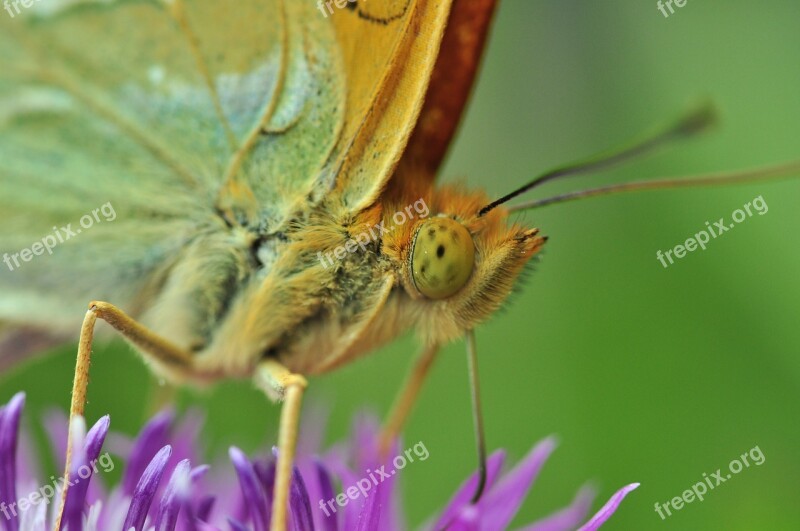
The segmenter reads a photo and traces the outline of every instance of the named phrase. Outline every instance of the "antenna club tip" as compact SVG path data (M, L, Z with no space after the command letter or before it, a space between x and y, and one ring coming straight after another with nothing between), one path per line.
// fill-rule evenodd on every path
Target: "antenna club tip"
M692 135L704 131L718 124L720 120L720 114L718 108L711 100L707 100L689 112L679 123L676 131L681 134Z

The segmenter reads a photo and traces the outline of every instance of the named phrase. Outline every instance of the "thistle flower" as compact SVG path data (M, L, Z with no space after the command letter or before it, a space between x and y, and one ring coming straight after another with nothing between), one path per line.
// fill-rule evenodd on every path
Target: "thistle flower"
M41 483L26 443L18 444L25 435L19 424L25 397L20 392L0 412L0 531L44 531L53 529L61 505L65 480L69 481L60 528L67 531L124 530L268 531L277 451L252 459L235 447L228 452L233 466L223 463L197 466L199 450L194 445L202 422L192 414L178 424L170 411L152 417L133 442L109 432L109 417L103 417L88 430L80 417L67 428L63 417L45 422L63 463L67 437L72 438L73 456L67 480L52 478L50 483ZM296 530L348 531L395 530L406 528L399 506L399 492L395 488L396 472L407 459L426 460L429 454L421 442L402 454L396 441L392 460L380 461L378 449L378 423L371 417L358 418L351 443L320 452L321 431L309 427L303 432L290 492L290 528ZM432 519L424 529L461 531L506 529L556 443L550 437L541 442L508 473L501 475L505 454L500 450L488 458L488 475L484 495L475 505L469 501L478 483L477 473L465 481L438 516ZM526 531L554 531L574 529L585 520L594 495L584 487L568 507L521 530ZM625 495L639 485L634 483L619 490L580 530L596 530L615 512ZM114 469L113 455L126 466L120 484L107 491L94 476ZM111 449L101 455L104 445Z

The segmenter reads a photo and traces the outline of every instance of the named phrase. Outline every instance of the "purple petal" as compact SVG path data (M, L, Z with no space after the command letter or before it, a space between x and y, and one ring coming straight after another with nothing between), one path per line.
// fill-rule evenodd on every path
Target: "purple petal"
M379 467L379 425L374 415L360 415L354 424L353 435L354 442L351 446L351 458L360 474L356 474L345 464L344 453L337 451L331 452L327 459L330 468L336 472L342 481L342 492L339 496L345 497L343 529L372 529L377 527L388 530L401 529L400 520L396 512L394 483L396 479L391 459L387 457L386 461ZM389 455L400 455L399 443L395 441ZM351 498L346 493L352 489L358 489L357 494ZM324 500L333 498L332 494ZM365 480L368 485L362 485ZM367 489L361 494L361 489ZM331 519L337 518L331 514Z
M29 531L32 530L43 531L48 530L53 528L53 525L48 525L46 516L48 503L39 503L20 514L20 529Z
M204 477L208 473L210 469L210 465L201 465L192 469L190 474L190 478L192 482L198 481Z
M81 484L78 471L88 463L84 442L86 434L85 421L83 417L79 415L70 420L69 433L69 440L73 451L69 471L68 481L65 485L69 507L65 506L60 529L67 528L71 531L81 531L83 518L83 500L85 493L80 490ZM74 489L76 494L71 495Z
M296 465L304 481L311 505L312 518L315 529L327 529L329 524L326 520L331 520L325 517L324 513L318 505L320 500L326 501L330 499L330 494L326 497L321 484L322 478L318 469L320 463L316 452L314 456L307 454L301 454L298 445L298 452L296 461Z
M231 527L232 531L250 531L245 525L229 517L228 522Z
M480 512L478 507L474 505L466 505L456 516L453 521L448 524L446 528L447 531L480 531Z
M67 489L63 525L71 531L81 531L87 518L96 529L149 529L153 531L218 531L229 528L235 531L268 531L275 474L275 459L250 460L239 450L232 447L229 453L236 472L205 477L210 467L190 468L191 456L196 456L200 420L193 418L170 429L174 420L172 412L164 412L150 420L135 441L127 443L128 465L119 487L103 498L103 510L95 502L99 486L89 466L97 459L104 445L107 449L113 442L107 416L99 420L80 443L85 428L73 437L73 456L69 477L76 482ZM396 475L375 483L378 472L378 425L370 416L362 416L355 422L350 442L326 453L324 462L300 450L293 470L289 503L291 531L352 529L359 531L402 529L397 513ZM550 438L537 445L513 470L501 478L505 453L496 451L488 460L486 493L476 505L469 504L479 480L475 472L459 488L439 517L435 530L472 531L507 528L556 443ZM0 410L0 501L14 502L23 477L30 476L21 460L24 446L18 424L25 395L19 394ZM582 489L569 506L518 531L564 531L575 528L584 519L593 497L589 489ZM7 522L0 516L0 528L6 531L43 528L46 506L42 505ZM639 485L631 484L617 492L581 530L595 531L615 513L625 495ZM341 479L344 492L371 477L371 491L347 500L345 508L335 504L326 517L322 508L317 509L318 497L327 510ZM319 446L322 430L312 430L305 440L305 450ZM400 455L399 441L390 455ZM384 467L387 472L394 470L390 463Z
M276 472L276 460L272 458L267 461L259 461L254 463L255 470L266 496L266 507L267 521L269 522L271 518L274 495L274 487ZM273 446L273 452L277 450Z
M152 459L154 455L168 443L169 428L174 419L174 414L170 411L164 411L153 417L145 426L137 437L130 454L123 480L123 492L128 495L132 495L139 479Z
M70 429L71 434L77 431L81 433L72 434L75 449L70 469L70 475L69 480L71 484L68 488L64 508L64 515L62 521L62 528L66 527L72 531L78 531L82 529L84 507L87 505L86 500L88 490L93 472L93 466L96 462L103 444L110 425L110 420L108 416L104 416L96 422L84 439L83 432L84 426L82 417L76 417L76 421ZM83 440L82 444L78 440Z
M556 446L555 437L548 437L536 445L522 461L511 471L507 474L489 491L482 498L478 503L481 510L483 522L491 523L493 529L505 529L513 518L543 465Z
M601 509L585 524L577 531L595 531L612 516L628 493L636 489L641 484L637 483L632 483L617 491Z
M0 412L0 502L8 504L15 503L17 499L16 494L16 462L19 427L21 413L25 402L24 392L14 395L7 405ZM11 519L6 516L6 524L9 531L17 531L19 523L17 515L12 513Z
M114 463L107 451L104 455L109 459L109 464L104 464L100 453L104 445L110 426L110 417L107 415L98 420L89 431L86 438L86 453L90 463L91 462L93 473L99 460L101 464L101 469L105 472L110 472L114 467ZM102 491L99 481L92 482L87 481L86 503L91 504L97 499Z
M308 493L303 479L297 467L293 465L292 470L292 477L290 490L289 509L294 528L299 531L314 530ZM276 461L279 457L277 448L273 447L272 451ZM268 485L274 485L274 476L268 480Z
M216 501L216 497L211 495L201 497L193 504L191 500L187 499L184 508L184 516L183 520L187 531L195 531L200 523L208 522L210 514ZM208 473L210 469L209 465L201 465L191 470L189 476L189 480L193 489L197 488L196 486Z
M196 517L198 521L204 522L208 521L211 512L215 503L216 498L213 496L205 496L197 503Z
M367 499L358 516L357 531L370 531L380 529L381 511L380 495L383 485L381 482L376 487L374 492Z
M437 521L433 529L438 530L445 528L464 507L468 505L477 488L479 480L478 472L475 472L460 486L455 495L451 498L442 514ZM505 459L505 451L499 450L490 455L487 460L487 475L485 492L491 489L501 469Z
M303 479L296 466L293 468L291 485L290 490L290 507L294 528L298 531L313 531L314 527L312 517L309 497Z
M568 507L564 508L553 514L521 529L518 531L568 531L576 528L586 517L595 495L594 489L590 487L584 487L578 493Z
M392 530L403 529L407 527L402 522L403 520L398 509L399 505L397 497L399 493L395 486L398 475L390 472L389 478L380 478L380 489L376 489L374 495L378 498L375 502L375 510L380 512L381 518L381 529ZM394 467L394 462L388 455L401 456L400 441L396 440L391 447L391 451L386 457L385 465L387 470L399 470ZM375 440L376 446L378 443L377 436ZM366 475L361 479L367 479Z
M171 455L172 449L168 444L162 448L155 456L144 471L135 488L129 509L123 527L124 530L129 530L133 527L137 531L141 531L145 523L149 508L155 495L166 465Z
M208 495L203 497L196 503L196 507L193 507L191 502L184 503L184 509L182 521L183 523L183 531L196 531L207 528L209 516L216 501L216 497Z
M184 414L182 419L173 431L170 440L173 450L172 459L176 464L183 460L188 460L191 462L200 462L200 457L197 450L197 441L200 440L200 434L204 420L203 415L195 410L190 410Z
M85 440L86 456L90 463L98 459L110 426L110 417L107 415L100 418L89 431Z
M347 466L339 453L328 456L327 463L334 473L338 475L344 490L346 486L356 485L358 478ZM361 508L359 505L345 496L345 503L344 508L335 502L333 505L334 511L339 512L339 510L344 513L342 520L342 529L350 530L356 528ZM337 494L336 498L344 495L344 492ZM368 468L367 473L372 472Z
M329 473L323 462L315 458L314 463L319 482L322 502L325 504L330 500L334 498L333 483ZM338 527L337 522L337 518L335 513L330 513L330 508L326 506L327 515L320 508L322 529L326 531L337 531Z
M355 464L356 470L364 470L370 467L374 467L379 461L378 454L379 446L378 441L380 430L380 424L376 416L371 414L362 414L357 417L354 426L354 443L350 447L355 453L351 462Z
M182 504L186 501L189 495L191 466L188 458L179 462L172 474L162 497L159 507L155 526L157 531L174 531Z
M270 516L267 501L266 494L257 476L254 466L241 450L232 446L229 450L229 455L237 472L242 493L249 514L256 531L268 531Z
M41 476L38 455L35 451L35 446L34 439L26 431L23 426L19 432L19 437L17 445L17 463L16 472L17 476L16 480L17 486L24 485L37 485Z
M257 475L266 494L267 498L268 507L271 507L274 494L274 488L276 469L276 459L273 457L265 461L258 461L254 462L254 467ZM276 454L278 448L274 447L272 449L273 454Z

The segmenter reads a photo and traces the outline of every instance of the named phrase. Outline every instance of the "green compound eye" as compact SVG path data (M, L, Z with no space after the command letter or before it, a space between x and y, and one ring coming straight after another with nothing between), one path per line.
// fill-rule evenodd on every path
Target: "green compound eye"
M451 218L438 217L425 220L418 229L414 241L411 256L411 271L413 281L418 292L431 299L443 299L455 294L465 285L473 270L475 250L471 235L463 225Z

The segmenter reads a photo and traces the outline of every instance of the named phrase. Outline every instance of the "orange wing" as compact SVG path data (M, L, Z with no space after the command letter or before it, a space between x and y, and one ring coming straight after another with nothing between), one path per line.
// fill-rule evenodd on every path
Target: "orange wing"
M454 0L451 13L423 108L397 172L402 177L412 170L417 177L434 178L458 126L473 85L497 2L497 0Z
M347 91L344 125L330 167L336 179L333 192L348 211L358 211L374 203L397 166L420 113L450 12L452 0L370 0L359 2L351 9L341 9L332 14L344 63Z

